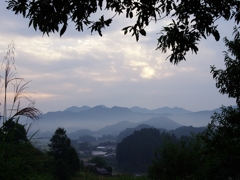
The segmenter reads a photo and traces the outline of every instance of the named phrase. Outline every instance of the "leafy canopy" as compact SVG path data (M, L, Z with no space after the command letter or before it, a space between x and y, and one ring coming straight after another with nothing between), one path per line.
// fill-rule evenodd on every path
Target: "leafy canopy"
M50 144L48 144L48 145L50 149L49 154L54 156L57 159L62 158L62 159L66 156L68 148L70 148L71 140L67 137L66 132L67 131L63 128L58 128L55 132L50 140Z
M211 72L213 75L213 77L216 81L216 87L219 88L219 92L223 94L228 94L228 96L232 98L236 98L236 102L239 108L240 106L240 73L239 75L240 69L240 50L239 52L240 46L240 35L239 28L235 27L234 26L234 31L233 36L234 34L234 39L229 41L226 37L224 38L225 46L229 49L223 53L226 55L224 59L226 68L225 70L221 69L216 69L216 67L215 66L211 66Z
M125 17L136 20L133 24L123 28L124 34L131 33L136 39L138 41L140 35L145 36L147 35L145 28L151 24L149 23L156 23L167 17L171 18L172 22L168 26L164 27L160 30L160 37L158 38L157 49L158 49L165 53L168 49L172 51L169 57L170 62L176 64L185 59L186 53L190 51L197 53L198 49L197 44L201 39L211 35L218 41L220 37L217 25L217 20L221 18L227 21L233 19L237 25L239 24L240 18L240 1L236 0L179 0L175 1L173 0L40 0L7 0L8 5L7 9L11 10L16 14L22 14L24 17L29 19L29 26L33 26L35 30L39 30L45 34L59 32L61 37L64 34L70 21L74 23L77 31L83 31L85 27L90 28L91 32L96 31L102 36L102 29L110 25L115 17L118 15L125 14ZM98 20L92 20L91 16L96 13L101 14L103 9L106 11L112 11L115 16L106 18L103 14Z
M68 175L75 174L80 168L80 161L78 155L76 151L71 145L71 140L67 137L66 130L63 128L58 127L50 140L50 144L48 144L49 148L49 155L53 156L55 158L56 162L55 167L55 171L54 173L57 179L62 179L66 180L70 178L70 176Z
M171 143L165 145L156 155L155 159L149 169L149 175L151 179L210 179L208 180L217 179L240 179L240 120L240 79L239 75L240 65L240 53L239 55L240 35L239 28L235 27L234 30L234 40L229 40L224 37L225 44L228 49L225 53L225 61L226 69L218 69L214 66L211 66L211 72L216 82L216 86L222 94L228 94L229 97L236 98L237 106L236 108L231 106L227 107L222 107L220 113L215 112L211 118L212 119L205 131L194 138L188 146L182 144L178 145Z

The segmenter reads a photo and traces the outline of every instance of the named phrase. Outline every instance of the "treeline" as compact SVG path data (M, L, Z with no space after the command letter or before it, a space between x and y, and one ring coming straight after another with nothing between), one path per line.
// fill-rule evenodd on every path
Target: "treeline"
M161 148L165 145L166 141L169 141L175 144L183 140L188 141L190 137L186 136L182 136L180 140L174 135L176 134L169 134L168 132L164 131L159 131L158 129L152 128L145 128L138 131L136 131L132 134L123 139L120 143L118 143L116 151L116 158L118 162L118 167L121 171L131 173L139 172L146 173L148 170L149 164L150 166L155 157L154 155L157 149Z
M154 128L148 125L142 124L134 128L128 128L123 131L117 136L113 137L112 135L103 135L97 139L96 137L89 135L83 135L78 138L80 139L72 139L71 141L71 145L78 151L82 151L85 155L90 154L91 154L91 152L95 150L96 151L98 146L107 146L111 145L112 146L116 146L117 144L122 142L122 140L134 134L138 137L138 135L134 133L143 129L154 129ZM207 127L200 127L184 126L178 128L174 130L168 131L164 129L155 129L163 136L169 136L168 134L172 135L175 139L179 139L183 136L190 136L193 134L197 134L204 131ZM159 146L160 145L158 141L156 140L155 144ZM144 140L142 136L142 144ZM163 139L163 137L160 137L161 138L159 139ZM156 138L160 138L158 137L156 137Z
M105 134L100 137L96 138L95 136L91 135L81 135L76 139L72 138L73 143L81 142L82 143L86 143L84 142L90 143L97 142L112 141L121 142L123 139L132 134L136 131L138 131L145 128L155 128L152 126L150 126L146 124L141 124L133 128L128 128L121 132L116 136L112 135L105 135ZM166 131L168 130L161 128L157 130L161 131L168 132L171 134L175 134L177 138L180 138L182 136L190 136L192 133L195 134L199 133L205 130L207 128L205 127L199 127L187 126L183 126L173 130Z

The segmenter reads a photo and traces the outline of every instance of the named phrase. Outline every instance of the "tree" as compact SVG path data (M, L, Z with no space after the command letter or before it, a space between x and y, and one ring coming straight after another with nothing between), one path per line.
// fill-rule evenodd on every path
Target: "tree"
M11 118L3 123L3 125L0 129L1 129L0 134L0 140L3 141L3 140L8 143L15 143L28 142L27 133L27 132L23 125L18 123L18 121L14 122Z
M160 152L160 157L156 156L156 159L150 169L149 174L152 179L176 179L175 174L182 179L185 179L187 174L191 174L190 179L205 179L209 180L216 179L240 179L240 120L240 80L239 76L240 64L240 51L239 53L240 38L238 28L234 27L234 40L231 41L226 38L223 38L228 49L225 53L224 51L226 70L218 69L214 66L211 66L211 72L216 82L216 87L219 88L220 93L229 95L229 97L236 98L237 106L236 108L231 106L227 107L222 107L220 113L214 113L211 121L203 132L195 138L195 142L186 148L178 147L173 145L167 146ZM181 174L181 172L189 172L186 174ZM182 171L177 171L180 167Z
M228 96L232 98L236 98L236 102L240 108L240 73L239 75L240 69L240 50L239 52L240 46L240 32L238 31L240 27L234 27L234 31L233 35L235 35L234 40L230 41L226 37L224 38L225 46L228 47L228 50L224 52L225 56L225 60L224 58L226 69L224 70L220 69L216 69L215 65L211 66L211 72L213 75L213 77L216 81L216 87L219 88L219 92L223 94L228 94ZM232 56L236 57L235 58L234 60L231 56Z
M73 173L79 171L81 163L80 165L80 162L79 157L77 153L77 152L74 147L72 147L72 146L68 148L68 164L69 164L71 168L70 167L70 172Z
M50 140L51 144L48 144L49 148L49 154L54 157L56 161L55 166L55 174L56 178L61 179L69 179L71 174L73 174L79 170L80 168L80 161L78 155L76 151L71 145L71 140L67 137L65 128L59 128L58 127Z
M186 179L197 179L197 176L195 176L196 173L199 169L200 164L201 166L201 155L199 152L199 144L198 138L192 137L193 138L188 138L188 140L186 141L182 139L178 140L174 142L169 137L155 152L155 158L152 163L149 167L148 174L150 179L155 179L153 180L161 179L165 180Z
M216 87L219 88L219 92L223 94L228 94L229 97L236 98L237 108L230 107L222 107L221 113L216 113L212 116L212 120L208 127L206 131L204 131L201 137L204 143L204 147L203 152L206 157L205 169L205 174L211 179L217 177L220 179L240 179L240 141L239 143L240 135L240 74L239 76L240 68L240 36L239 27L234 27L234 39L231 41L226 38L223 39L227 48L228 46L228 50L224 52L225 56L225 62L226 70L218 69L217 70L215 66L211 66L211 72L213 75L213 77L216 81Z
M171 0L45 0L41 1L29 0L7 0L8 5L7 9L11 10L16 14L22 14L24 17L29 19L29 26L33 26L35 30L39 30L45 34L49 35L52 32L59 32L61 37L64 34L70 21L74 23L77 31L83 31L85 27L91 28L91 32L96 31L102 36L102 29L110 25L117 15L125 14L125 17L136 20L133 24L122 29L124 34L131 33L136 39L138 41L140 35L146 36L146 27L152 23L156 23L163 19L168 17L172 19L172 21L168 26L164 27L160 30L160 36L158 39L157 49L158 49L165 53L169 49L173 52L169 57L170 61L176 64L185 59L186 53L190 51L197 53L198 49L197 44L201 39L211 35L218 41L220 39L220 35L218 31L217 22L218 19L230 20L233 19L237 25L239 24L240 18L240 2L237 0L223 0L219 1L213 0L181 0L177 1ZM105 18L103 14L98 20L91 20L91 16L96 13L101 13L103 9L106 11L111 11L114 13L112 17Z
M51 143L49 144L48 145L50 149L49 150L49 154L55 157L55 159L64 159L65 161L66 157L68 148L70 148L71 140L67 137L66 132L67 131L63 128L58 127L50 140Z
M154 150L158 148L163 143L163 139L169 135L165 133L160 133L159 130L153 128L149 128L147 129L143 129L139 131L135 131L134 134L130 135L122 140L117 146L116 151L116 158L120 167L124 170L130 172L146 172L148 167L151 163L151 162L154 157Z
M212 119L211 123L208 126L206 130L202 133L200 137L203 141L203 145L201 149L203 164L201 168L201 175L199 179L240 179L240 140L239 142L240 136L240 108L235 108L231 107L222 107L221 113L216 113L211 117Z

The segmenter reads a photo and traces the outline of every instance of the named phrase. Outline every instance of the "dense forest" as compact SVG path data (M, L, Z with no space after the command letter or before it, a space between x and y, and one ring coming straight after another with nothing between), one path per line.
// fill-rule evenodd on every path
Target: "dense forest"
M135 131L134 134L131 135L122 140L117 146L116 152L116 158L118 162L122 169L123 170L127 172L147 172L148 167L151 163L151 162L154 158L154 150L163 145L164 139L165 139L169 136L165 132L161 133L160 132L159 130L151 128L147 128L149 129L143 129L139 131ZM177 139L173 136L173 141Z

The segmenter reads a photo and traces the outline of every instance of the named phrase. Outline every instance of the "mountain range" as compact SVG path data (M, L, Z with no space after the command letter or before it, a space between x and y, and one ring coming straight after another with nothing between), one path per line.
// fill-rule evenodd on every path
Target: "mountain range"
M172 130L182 126L188 126L201 127L205 126L210 122L210 118L216 110L219 113L220 109L209 110L203 111L194 112L177 107L172 108L166 107L150 110L145 108L141 108L136 106L131 108L121 107L115 106L110 108L103 105L93 107L85 106L79 107L73 106L66 109L62 111L53 112L49 112L43 115L35 129L40 129L40 132L53 132L59 127L64 127L67 131L69 133L81 130L84 130L90 132L94 131L98 135L100 136L104 134L117 134L127 128L132 128L137 126L141 124L145 124L157 128L163 128L167 130Z

